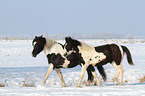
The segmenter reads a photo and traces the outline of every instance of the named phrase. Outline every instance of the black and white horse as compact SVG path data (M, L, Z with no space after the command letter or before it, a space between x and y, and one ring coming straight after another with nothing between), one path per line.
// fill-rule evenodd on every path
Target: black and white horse
M60 68L70 68L74 67L78 65L83 65L84 63L83 58L81 58L80 54L76 54L76 51L75 50L67 51L66 50L62 44L56 42L56 41L46 38L45 38L42 36L38 37L36 35L32 43L32 44L34 48L32 52L32 56L35 57L41 52L44 51L45 55L46 55L48 60L49 66L48 70L46 74L43 82L42 85L44 85L47 79L53 70L54 70L54 68L57 73L61 81L62 86L64 87L65 85L65 83L62 75L61 72ZM93 66L91 65L87 68L88 76L88 82L92 81L93 83L92 79L93 80L92 72L94 72L95 71ZM98 68L99 72L103 78L105 81L106 79L106 75L103 67L101 66L96 67Z
M114 80L115 84L118 84L118 81L117 80L120 73L120 85L124 84L123 83L123 74L124 70L121 63L122 63L122 61L124 53L126 53L128 62L130 65L134 65L132 59L130 52L127 47L118 45L116 44L109 44L101 46L96 46L98 47L91 46L87 44L71 38L72 37L66 37L65 40L66 42L65 47L67 51L74 50L77 52L75 53L81 54L81 59L82 57L85 63L86 64L82 65L82 70L81 74L80 79L77 86L80 86L82 79L84 75L86 69L89 65L96 66L100 66L104 65L108 63L111 63L117 70L116 76L115 76ZM95 74L94 72L93 74Z

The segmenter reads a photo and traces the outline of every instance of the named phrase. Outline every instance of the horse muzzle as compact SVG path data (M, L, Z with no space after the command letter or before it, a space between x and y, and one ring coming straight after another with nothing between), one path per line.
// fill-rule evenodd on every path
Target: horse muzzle
M36 55L32 54L32 57L36 57Z

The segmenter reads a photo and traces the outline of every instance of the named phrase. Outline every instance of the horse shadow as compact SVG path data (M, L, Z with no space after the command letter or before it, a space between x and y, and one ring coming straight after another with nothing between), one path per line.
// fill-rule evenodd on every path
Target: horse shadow
M126 84L123 84L123 86L131 85L135 85L133 86L138 85L145 85L145 83L134 83L128 84L130 83ZM105 84L102 86L119 86L121 85L116 85L113 83L111 84Z

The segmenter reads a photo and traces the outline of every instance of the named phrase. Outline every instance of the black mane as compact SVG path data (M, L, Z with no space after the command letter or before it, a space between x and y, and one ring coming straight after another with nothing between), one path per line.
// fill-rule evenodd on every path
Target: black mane
M65 37L65 41L67 42L71 42L73 46L74 45L77 46L81 46L81 44L78 40L74 39L73 39L70 37Z
M64 49L64 45L60 43L57 43L62 46L63 50Z

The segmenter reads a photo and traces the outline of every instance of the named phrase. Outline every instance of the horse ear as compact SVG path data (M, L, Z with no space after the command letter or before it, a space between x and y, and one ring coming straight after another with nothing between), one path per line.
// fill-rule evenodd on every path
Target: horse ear
M65 41L68 42L68 37L65 37Z
M69 37L68 36L69 40L73 40L71 39L73 38Z
M39 36L42 38L43 36L44 35Z
M37 36L34 37L37 38Z

